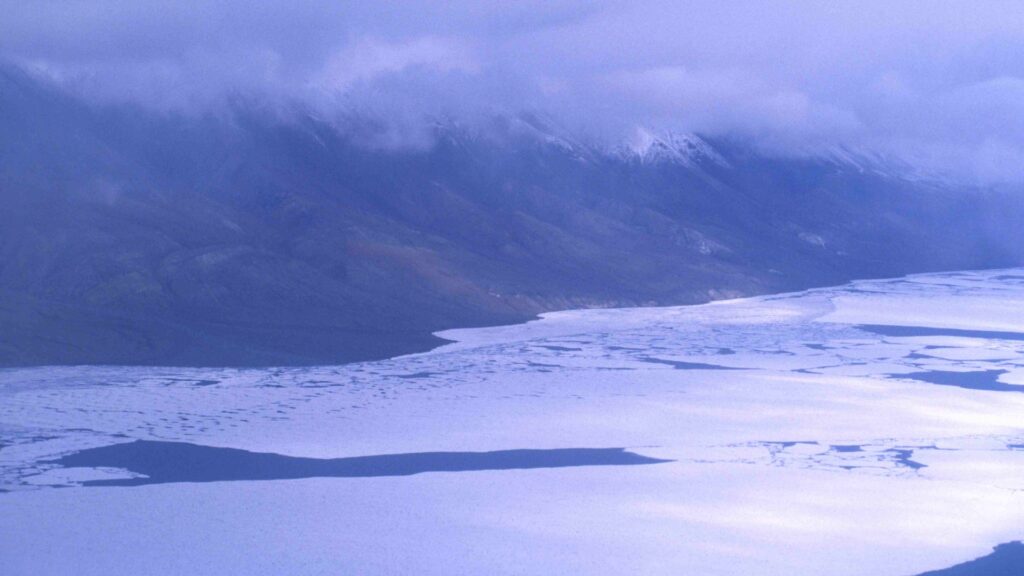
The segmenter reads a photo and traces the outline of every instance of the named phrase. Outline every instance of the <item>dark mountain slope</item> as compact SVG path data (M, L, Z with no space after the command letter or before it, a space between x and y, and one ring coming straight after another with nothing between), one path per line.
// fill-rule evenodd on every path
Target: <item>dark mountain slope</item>
M1017 576L1024 573L1024 544L1018 541L997 545L991 554L947 569L927 572L918 576Z
M361 126L338 129L305 115L238 102L230 113L201 117L159 115L127 107L94 108L9 68L0 73L0 364L98 363L224 365L328 363L379 357L423 349L437 342L430 332L450 327L521 321L541 311L574 307L688 303L919 271L1016 265L1024 262L1023 205L1014 195L962 190L907 180L894 171L827 159L771 159L733 143L711 143L714 152L656 155L605 151L565 140L532 119L497 119L492 126L470 130L450 124L436 126L436 144L427 150L373 150L358 144Z

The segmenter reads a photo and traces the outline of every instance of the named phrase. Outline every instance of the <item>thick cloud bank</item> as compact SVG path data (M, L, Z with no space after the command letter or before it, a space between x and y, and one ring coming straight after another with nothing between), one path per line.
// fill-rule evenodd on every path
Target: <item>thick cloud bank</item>
M260 2L190 2L115 0L28 2L2 1L0 56L51 77L91 97L176 110L204 109L240 95L311 105L319 114L374 114L387 120L393 143L418 142L417 126L438 115L465 118L523 110L543 112L571 130L603 138L623 138L638 125L753 138L770 149L801 153L839 144L899 155L923 168L989 183L1024 181L1024 28L1024 6L1016 2L577 2L572 0L508 2Z

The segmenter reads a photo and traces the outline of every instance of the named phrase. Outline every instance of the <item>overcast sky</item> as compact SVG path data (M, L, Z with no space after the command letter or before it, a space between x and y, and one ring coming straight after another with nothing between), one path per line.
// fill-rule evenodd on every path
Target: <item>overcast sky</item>
M189 110L217 105L226 95L255 93L263 97L304 102L326 113L341 108L379 113L397 123L414 123L437 113L462 117L523 110L546 112L568 127L608 138L626 137L636 126L745 136L778 150L805 151L839 143L898 154L930 169L942 169L986 182L1024 181L1024 3L972 1L745 2L741 1L454 1L444 2L225 0L204 2L121 0L61 1L0 0L0 56L51 76L96 99L137 101L153 107Z

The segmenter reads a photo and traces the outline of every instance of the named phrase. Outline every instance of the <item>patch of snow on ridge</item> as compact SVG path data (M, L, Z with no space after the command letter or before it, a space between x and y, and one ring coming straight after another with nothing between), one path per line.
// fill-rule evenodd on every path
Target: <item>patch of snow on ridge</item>
M673 163L689 166L695 166L705 162L721 166L728 166L728 162L708 143L697 135L668 131L657 133L638 126L627 141L621 155L628 160L633 160L644 164Z

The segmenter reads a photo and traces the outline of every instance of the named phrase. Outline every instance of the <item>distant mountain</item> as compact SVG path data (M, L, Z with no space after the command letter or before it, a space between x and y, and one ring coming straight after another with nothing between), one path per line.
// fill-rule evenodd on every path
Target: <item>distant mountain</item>
M158 114L130 106L92 106L12 68L2 68L0 83L0 365L91 363L215 365L259 365L345 362L421 350L438 342L430 332L453 327L521 321L547 309L689 303L922 271L1019 265L1024 263L1024 201L1009 193L964 189L914 176L865 156L835 150L797 159L766 156L741 143L670 133L643 132L617 148L588 145L531 116L503 117L469 129L449 120L434 126L432 147L382 150L364 143L373 123L330 124L298 110L282 111L252 101L235 103L230 112L200 116Z
M1018 541L997 545L991 554L947 569L928 572L918 576L1017 576L1024 573L1024 544Z
M709 165L728 168L729 164L713 146L699 136L669 132L658 134L638 128L633 137L619 149L619 155L624 161L645 164L673 164L698 168Z

